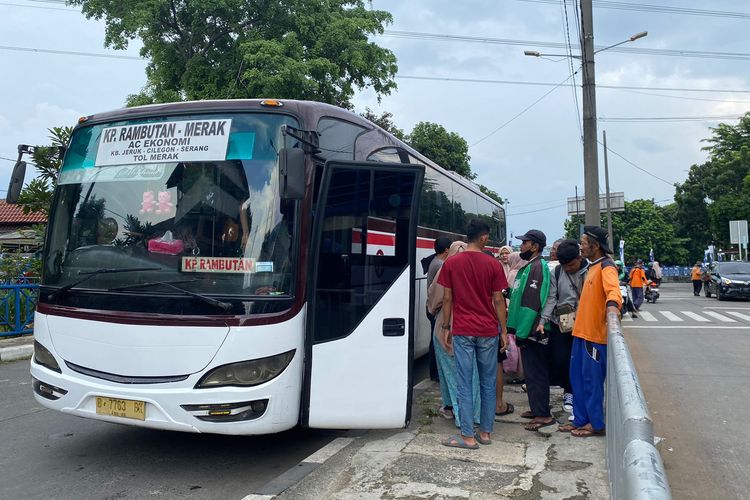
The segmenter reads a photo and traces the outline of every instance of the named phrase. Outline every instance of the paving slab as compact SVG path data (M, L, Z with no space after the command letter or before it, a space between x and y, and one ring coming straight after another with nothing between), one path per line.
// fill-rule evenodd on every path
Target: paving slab
M413 421L407 429L388 431L374 431L357 438L295 485L280 494L277 498L291 500L315 498L347 499L462 499L473 500L496 499L596 499L609 497L605 460L605 440L601 438L572 438L570 434L557 432L557 426L544 427L543 432L527 432L521 425L527 421L518 415L529 408L525 394L516 386L506 387L506 399L517 407L514 414L497 418L493 434L493 443L474 451L445 447L439 441L458 432L453 421L443 418L437 411L439 404L439 388L435 383L421 385L425 389L414 398L412 413ZM562 391L554 390L552 396L555 416L560 423L567 423L567 414L561 410Z

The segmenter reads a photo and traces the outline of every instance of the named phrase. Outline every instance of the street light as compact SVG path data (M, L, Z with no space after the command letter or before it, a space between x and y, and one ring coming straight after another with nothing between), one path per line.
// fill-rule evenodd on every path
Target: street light
M581 7L582 14L581 25L582 29L581 40L582 55L576 55L571 54L563 56L581 59L583 71L582 84L584 179L585 221L587 225L600 225L599 187L596 109L594 59L595 54L623 44L635 41L646 36L649 32L643 31L633 35L627 39L595 51L593 40L593 19L591 5L591 0L581 0ZM535 57L559 56L561 55L545 54L535 51L525 50L523 55Z
M645 37L648 35L648 31L642 31L622 41L609 46L604 47L595 51L594 54L596 54L621 45L632 42ZM582 59L582 55L568 54L557 54L541 53L537 51L528 50L524 50L524 55L532 57L568 57L578 59Z

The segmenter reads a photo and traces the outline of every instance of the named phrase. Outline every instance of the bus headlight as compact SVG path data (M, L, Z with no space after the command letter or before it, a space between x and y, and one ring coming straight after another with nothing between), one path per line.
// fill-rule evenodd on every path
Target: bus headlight
M293 358L296 350L292 350L287 352L269 357L223 365L213 369L209 372L196 384L195 388L210 388L228 386L235 386L246 387L259 385L269 381L279 375L289 364Z
M34 344L34 359L36 363L56 372L61 373L60 367L55 358L50 351L37 341L35 339Z

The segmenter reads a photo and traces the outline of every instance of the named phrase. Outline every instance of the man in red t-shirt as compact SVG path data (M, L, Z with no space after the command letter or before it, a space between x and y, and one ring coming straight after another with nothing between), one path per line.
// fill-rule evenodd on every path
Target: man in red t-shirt
M498 331L501 331L502 351L507 347L506 316L505 302L502 291L508 287L504 271L499 262L482 251L489 240L489 226L481 220L471 220L467 230L468 247L465 251L446 260L437 282L445 288L443 303L440 340L446 350L455 353L458 401L461 418L461 434L448 437L441 443L447 446L472 449L478 449L478 444L490 444L495 414L496 396L495 389L497 373ZM475 363L478 369L481 401L479 434L474 435L472 417L474 411L472 394L473 370Z

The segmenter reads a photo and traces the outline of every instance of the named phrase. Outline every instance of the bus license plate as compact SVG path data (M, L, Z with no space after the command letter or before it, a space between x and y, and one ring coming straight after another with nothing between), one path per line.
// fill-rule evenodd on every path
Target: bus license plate
M105 397L96 397L96 413L98 414L126 418L145 420L145 402L132 400L117 399Z

